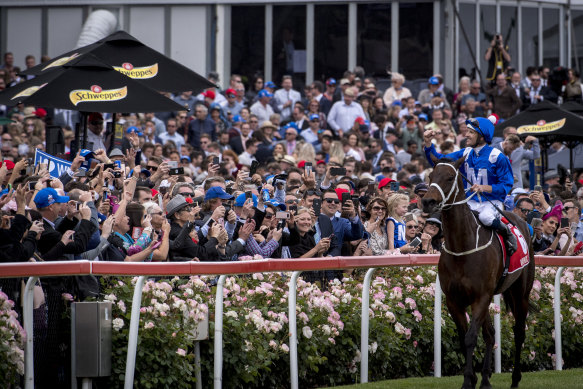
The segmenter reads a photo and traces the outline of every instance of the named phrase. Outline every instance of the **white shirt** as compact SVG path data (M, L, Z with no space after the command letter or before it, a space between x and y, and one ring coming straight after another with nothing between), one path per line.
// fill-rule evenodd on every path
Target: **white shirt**
M262 105L260 101L255 102L251 107L251 113L256 115L258 118L259 123L269 120L270 116L274 113L273 108L268 104L265 106Z
M103 137L101 135L97 135L92 132L92 131L88 130L87 133L87 142L93 144L93 146L90 151L95 151L99 149L107 150L106 149L103 141Z
M162 144L166 144L169 140L174 142L176 146L177 149L180 150L181 146L185 144L185 140L183 136L177 133L175 133L171 135L167 132L165 132L161 134L160 133L159 137L162 142Z
M239 163L242 165L251 166L252 162L256 160L257 159L246 151L244 151L239 157Z
M338 101L332 106L327 119L328 124L336 133L339 129L345 132L350 130L352 128L357 117L365 117L365 115L361 105L357 103L353 102L348 106L344 101Z
M299 92L292 89L288 91L284 89L278 89L274 94L274 99L281 116L281 122L285 121L291 118L292 111L295 103L301 100L301 96ZM289 101L290 99L293 103L289 106L283 109L283 105Z

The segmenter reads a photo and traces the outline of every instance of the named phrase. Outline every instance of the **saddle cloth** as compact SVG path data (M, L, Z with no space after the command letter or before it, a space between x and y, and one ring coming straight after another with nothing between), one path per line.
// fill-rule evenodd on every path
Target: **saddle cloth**
M528 251L528 244L525 238L517 227L513 225L510 225L510 230L515 236L517 240L517 251L511 256L509 265L508 274L510 274L521 269L529 264L530 259ZM507 257L506 247L504 240L500 234L495 234L497 235L502 247L504 265L506 265ZM507 224L508 224L506 220L502 220Z

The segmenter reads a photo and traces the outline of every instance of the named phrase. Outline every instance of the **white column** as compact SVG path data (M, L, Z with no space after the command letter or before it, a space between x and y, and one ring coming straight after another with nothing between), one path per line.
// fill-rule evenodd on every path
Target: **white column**
M565 66L565 60L566 56L565 47L565 29L568 28L568 24L565 21L565 9L561 4L559 7L559 25L558 23L559 31L559 44L560 48L559 59L559 65Z
M440 68L441 42L441 8L441 4L439 0L434 0L433 5L433 40L434 44L433 47L433 74L440 73ZM446 56L446 62L449 62L448 58ZM451 15L453 16L453 12ZM447 34L447 30L445 33ZM454 68L457 69L457 67Z
M357 64L357 4L354 2L349 3L348 16L348 69L354 69Z
M306 4L306 84L312 83L314 79L314 66L315 38L315 7L313 3Z
M501 10L500 1L498 0L496 0L496 14L495 12L496 18L496 34L498 33L502 33L501 28ZM508 38L508 37L505 36L503 37L507 42Z
M457 91L459 86L458 85L460 77L459 72L460 40L460 35L462 34L459 22L459 19L455 15L455 13L452 13L452 17L453 17L455 21L454 26L454 37L455 41L454 46L454 70L453 89ZM459 0L456 0L455 5L457 11L459 12ZM445 58L445 68L451 67L448 64L448 58Z
M264 70L264 81L272 80L273 60L272 50L273 40L273 5L268 3L265 7L265 37Z
M228 80L230 79L231 69L231 5L224 5L220 4L216 6L217 29L216 34L216 70L219 74L219 77L223 85L228 85Z
M572 15L569 6L566 10L567 21L566 25L567 33L567 62L565 65L569 68L571 67L572 59L572 19L571 21Z
M399 2L394 1L391 5L391 71L398 72L399 66Z
M524 70L523 65L523 53L522 46L523 48L522 27L522 6L521 1L518 1L517 6L517 29L518 33L517 36L517 42L518 48L517 46L518 62L518 66L516 70L520 72L523 77L525 76L523 73Z
M543 47L544 43L543 34L543 8L539 3L538 12L538 34L539 38L538 57L538 63L542 65L543 61Z
M479 0L476 2L475 13L475 52L476 62L480 70L480 74L477 73L475 77L479 79L483 71L487 72L487 68L486 70L481 69L481 63L480 36L480 5Z

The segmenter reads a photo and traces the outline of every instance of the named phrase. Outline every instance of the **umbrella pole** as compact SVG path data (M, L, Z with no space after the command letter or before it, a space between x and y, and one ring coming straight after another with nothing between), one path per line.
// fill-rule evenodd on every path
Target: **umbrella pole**
M82 116L83 136L83 143L82 148L85 149L86 149L87 145L87 124L88 114L87 116L85 112L81 112Z

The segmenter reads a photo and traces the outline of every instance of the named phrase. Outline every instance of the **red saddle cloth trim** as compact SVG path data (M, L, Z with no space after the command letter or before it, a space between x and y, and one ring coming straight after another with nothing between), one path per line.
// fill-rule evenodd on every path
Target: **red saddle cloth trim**
M529 264L530 260L528 249L528 245L526 240L518 228L514 225L510 225L510 230L515 236L517 240L517 251L511 256L510 261L508 273L512 273L521 269ZM500 234L497 234L499 240L501 244L503 253L503 262L505 266L507 259L507 254L504 240ZM508 221L503 218L504 223L508 225Z

